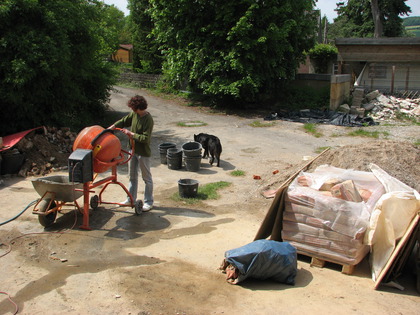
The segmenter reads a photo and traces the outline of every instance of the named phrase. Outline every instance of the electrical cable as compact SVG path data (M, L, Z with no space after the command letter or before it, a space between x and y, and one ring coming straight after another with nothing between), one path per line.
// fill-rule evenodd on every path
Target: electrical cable
M73 199L75 203L74 205L75 209L73 210L75 214L75 220L72 227L66 231L72 231L77 222L77 213L80 212L79 206L77 205L75 191L74 172L76 168L80 162L77 162L74 166L71 172L72 174L72 183L71 181L72 187ZM28 208L37 203L40 200L38 199L31 202L18 214L12 218L0 223L0 227L1 226L10 222L16 219L24 213ZM22 237L38 234L63 234L67 232L65 231L63 232L46 232L30 233L21 235L12 239L10 242L11 243ZM1 291L0 290L0 294L8 295L7 296L8 299L15 307L14 315L18 313L19 309L17 304L13 301L8 293ZM9 246L5 253L1 254L0 258L5 256L11 252L12 248L11 244L4 243L0 243L0 247L3 246Z
M5 292L0 291L0 295L1 294L7 295L8 300L15 306L15 312L13 313L14 315L18 313L19 309L17 304L11 299L9 294Z
M39 201L39 199L38 199L29 203L19 214L12 218L8 220L1 223L0 222L0 226L8 223L14 220L20 216L30 207ZM13 239L9 242L11 243L17 239L26 236L37 234L64 234L67 231L65 231L63 232L39 232L24 234ZM0 246L5 245L3 246L8 246L8 248L5 253L1 254L0 258L7 255L7 254L11 252L12 248L13 247L9 244L5 243L0 243ZM77 211L78 205L77 207L75 203L75 209L73 210L75 214L75 220L71 228L67 230L68 231L73 230L77 222L77 213L80 211ZM75 183L76 182L72 181L73 194L73 198L75 198ZM79 163L78 161L72 171L73 178L74 176L74 170L78 163Z

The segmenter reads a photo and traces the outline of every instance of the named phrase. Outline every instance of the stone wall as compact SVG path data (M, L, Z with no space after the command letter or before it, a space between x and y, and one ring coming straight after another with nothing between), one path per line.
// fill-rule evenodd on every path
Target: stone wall
M335 110L342 104L344 100L349 99L351 86L351 77L348 73L343 75L331 75L330 88L330 110Z
M301 73L296 75L294 82L295 85L304 88L309 87L315 89L329 88L330 83L331 74L314 74L316 73L307 74Z
M351 78L350 75L340 75L318 74L298 74L295 81L295 84L303 88L309 87L319 89L330 86L330 109L335 110L342 104L343 100L349 97L350 93L350 82ZM120 81L122 82L134 84L140 87L148 87L155 88L162 75L125 72L120 75Z
M127 72L125 73L121 73L119 81L126 83L131 83L136 85L140 87L156 87L157 83L159 80L161 76L157 74L153 74L133 73Z

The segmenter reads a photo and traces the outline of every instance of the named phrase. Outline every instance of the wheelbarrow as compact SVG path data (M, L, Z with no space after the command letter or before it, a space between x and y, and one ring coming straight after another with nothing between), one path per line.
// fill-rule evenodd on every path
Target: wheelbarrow
M41 197L34 206L33 213L38 215L39 222L42 226L46 227L54 223L58 212L61 210L64 205L74 205L83 214L82 210L76 200L83 196L83 183L75 183L69 182L69 176L55 175L53 176L49 176L32 180L33 187Z
M117 178L117 167L127 163L132 157L134 150L134 140L130 138L131 146L131 151L122 150L119 139L114 135L112 130L106 129L99 126L92 126L84 129L80 132L73 145L73 150L82 149L92 151L93 159L93 167L94 175L92 180L83 183L70 181L69 177L59 175L40 178L32 181L34 188L41 197L34 207L33 213L38 215L39 221L42 226L46 227L54 223L58 212L62 209L63 206L71 202L83 215L83 224L80 228L90 230L89 223L89 206L94 210L101 204L112 204L122 206L128 206L133 207L137 215L142 214L143 202L140 200L134 200L131 194L128 190ZM104 201L102 196L107 187L112 184L119 185L130 199L130 205L125 205L116 202ZM105 178L95 181L98 174L106 171L111 168L111 174ZM92 189L102 186L98 195L94 195L89 200L89 194L96 192ZM83 196L83 207L80 207L76 200Z

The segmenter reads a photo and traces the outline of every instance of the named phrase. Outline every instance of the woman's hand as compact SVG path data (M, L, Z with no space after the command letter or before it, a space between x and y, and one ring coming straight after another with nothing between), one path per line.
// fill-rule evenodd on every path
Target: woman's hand
M122 132L131 138L133 137L134 133L127 129L121 129L121 133Z

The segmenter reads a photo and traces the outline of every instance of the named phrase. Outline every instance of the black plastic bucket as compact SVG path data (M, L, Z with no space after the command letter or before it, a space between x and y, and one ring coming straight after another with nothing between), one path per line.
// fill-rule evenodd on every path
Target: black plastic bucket
M176 148L176 144L175 143L165 142L166 143L159 144L160 158L161 164L167 164L167 150L170 148Z
M174 170L181 169L182 167L182 150L175 148L169 148L167 151L167 162L168 168Z
M182 150L175 147L176 148L168 148L167 151L167 157L174 157L178 156L182 157Z
M197 180L189 179L181 179L178 181L179 193L180 197L183 198L193 198L197 196L199 182Z
M182 167L182 157L167 157L167 161L168 169L175 170L181 169Z
M201 158L202 146L199 142L192 141L190 142L185 143L182 145L183 155L186 157L195 157L200 156Z
M6 153L2 155L1 169L0 173L2 174L0 175L13 174L17 174L20 170L25 160L25 155L21 153L17 152L15 153Z
M196 172L200 170L201 162L201 155L199 156L184 156L184 162L186 170L189 171Z

